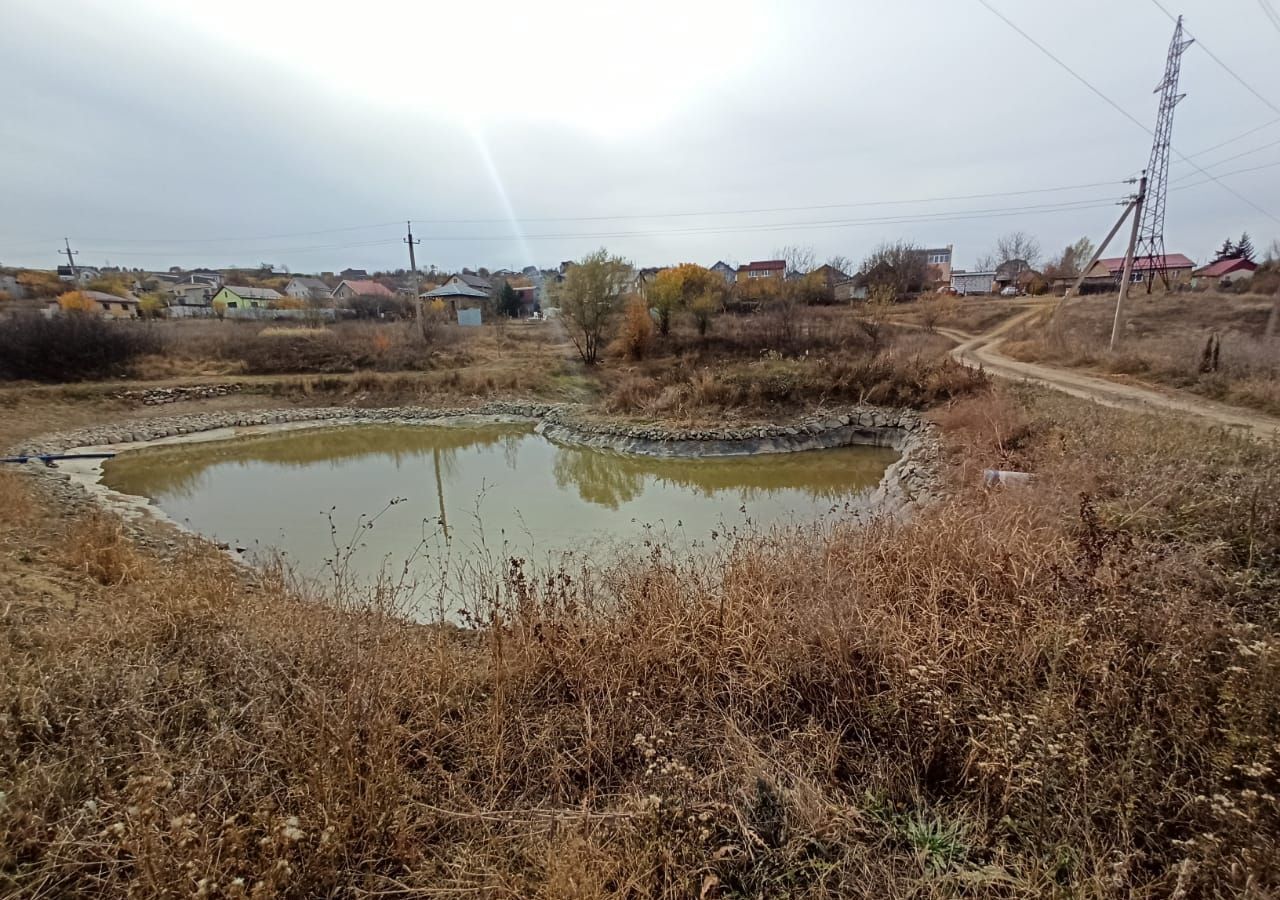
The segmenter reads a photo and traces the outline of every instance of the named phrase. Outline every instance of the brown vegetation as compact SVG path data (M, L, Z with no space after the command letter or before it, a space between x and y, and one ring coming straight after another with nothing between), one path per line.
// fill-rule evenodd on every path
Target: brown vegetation
M1279 888L1280 647L1275 636L1280 533L1277 449L1162 420L1143 420L1059 398L976 395L949 407L946 424L964 480L957 498L906 523L726 537L696 560L660 545L594 571L536 572L516 560L493 568L473 633L401 624L381 603L347 613L300 599L272 577L252 590L213 552L104 578L44 548L64 545L72 523L47 519L35 530L0 503L0 657L7 662L0 683L0 891L53 896L320 896L358 893L551 897L912 896L1263 896ZM1036 471L1033 487L987 493L973 487L972 470L989 464ZM49 588L19 591L14 559L34 556ZM74 540L115 546L109 528ZM0 497L22 490L0 472Z
M1115 296L1093 296L1074 299L1059 313L1059 321L1051 327L1043 317L1010 332L1000 351L1018 359L1093 369L1112 374L1127 375L1193 392L1232 404L1280 414L1280 337L1266 338L1267 321L1275 305L1275 298L1251 295L1137 293L1131 298L1122 342L1115 353L1108 351Z
M679 327L644 363L630 366L616 365L597 373L603 384L605 404L609 412L678 419L717 418L727 414L748 417L789 415L800 409L856 403L925 407L963 395L986 384L984 376L949 359L950 341L918 331L878 325L870 331L864 319L845 310L801 308L784 319L768 313L722 316L715 331L705 337Z
M0 379L27 379L41 381L73 381L125 374L138 359L160 348L153 333L130 324L104 321L97 313L79 311L73 303L65 314L53 317L30 313L0 319ZM96 307L78 291L63 297L75 296Z

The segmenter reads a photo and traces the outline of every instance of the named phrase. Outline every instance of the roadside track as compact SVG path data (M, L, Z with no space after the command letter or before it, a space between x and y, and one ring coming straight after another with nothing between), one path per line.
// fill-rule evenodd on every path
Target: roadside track
M1182 391L1145 388L1071 370L1016 360L999 353L999 347L1010 330L1042 312L1045 307L1036 306L1007 320L987 333L978 336L940 327L938 332L958 342L950 354L959 362L1006 379L1036 383L1073 396L1117 408L1146 412L1170 413L1200 419L1265 438L1280 438L1280 419L1261 413L1216 402Z

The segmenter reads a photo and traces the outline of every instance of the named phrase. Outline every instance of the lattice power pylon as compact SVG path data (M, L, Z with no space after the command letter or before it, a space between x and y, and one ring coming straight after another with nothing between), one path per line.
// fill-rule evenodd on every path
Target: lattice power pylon
M1147 191L1142 206L1142 217L1135 253L1135 260L1144 274L1149 292L1158 273L1167 288L1171 287L1168 275L1164 236L1168 171L1170 161L1172 128L1175 108L1185 95L1178 93L1178 86L1182 55L1194 39L1184 39L1182 19L1179 15L1168 53L1164 78L1154 91L1160 94L1158 119L1147 174L1148 180Z

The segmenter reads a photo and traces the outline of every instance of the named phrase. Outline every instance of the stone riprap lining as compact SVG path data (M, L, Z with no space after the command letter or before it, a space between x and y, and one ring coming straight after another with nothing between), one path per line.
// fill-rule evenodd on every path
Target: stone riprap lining
M553 442L650 457L722 457L794 452L862 445L893 448L900 454L871 496L874 511L900 515L941 497L940 447L935 428L913 411L860 406L811 416L789 424L688 428L586 419L577 405L505 402L458 408L397 407L366 409L332 408L295 408L249 412L216 412L150 419L116 426L100 426L47 435L11 449L14 454L55 454L82 448L115 446L161 441L225 429L287 426L303 423L338 426L369 424L448 424L448 420L537 423L535 430Z

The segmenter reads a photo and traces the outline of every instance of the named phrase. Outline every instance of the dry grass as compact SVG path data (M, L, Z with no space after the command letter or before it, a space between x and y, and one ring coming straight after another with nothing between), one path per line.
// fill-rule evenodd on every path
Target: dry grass
M986 385L985 376L953 362L947 353L951 342L914 329L885 329L872 340L849 314L835 319L828 309L821 320L803 325L821 338L798 338L814 346L790 354L757 347L776 335L767 330L750 330L751 323L720 333L716 342L703 346L671 341L672 351L634 367L615 364L598 374L604 385L603 402L608 412L680 420L732 417L789 417L799 410L854 403L925 407L957 397Z
M1040 319L1011 332L1001 351L1025 361L1042 361L1127 376L1191 391L1220 401L1280 414L1280 338L1265 338L1266 321L1275 303L1272 298L1249 295L1181 294L1148 296L1140 292L1134 297L1122 346L1114 354L1108 350L1114 305L1114 296L1084 297L1068 305L1053 328ZM1211 337L1220 342L1216 369L1206 364L1205 349Z
M1032 488L981 493L965 473L962 495L908 523L721 538L710 558L687 559L660 545L596 570L537 573L514 561L491 575L479 633L406 625L380 611L342 612L305 602L271 579L250 591L214 553L159 570L147 567L109 591L84 576L86 602L61 608L28 591L0 605L0 785L0 892L30 896L462 896L576 897L887 896L1265 896L1280 889L1280 657L1275 600L1280 579L1280 450L1193 428L1085 406L1064 398L972 395L946 410L954 454L971 468L995 464L1037 472ZM0 505L2 551L58 537L58 526L20 527Z

